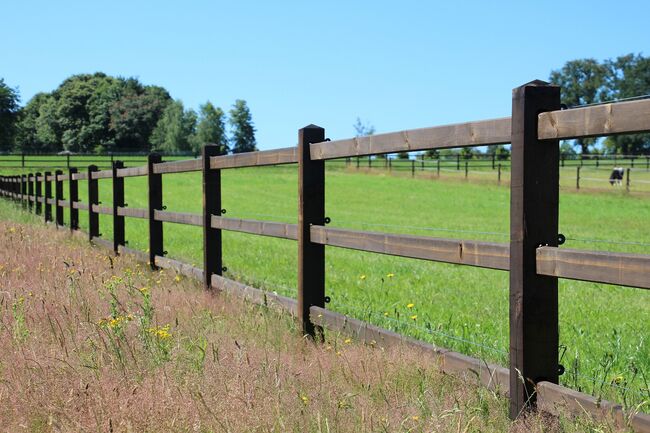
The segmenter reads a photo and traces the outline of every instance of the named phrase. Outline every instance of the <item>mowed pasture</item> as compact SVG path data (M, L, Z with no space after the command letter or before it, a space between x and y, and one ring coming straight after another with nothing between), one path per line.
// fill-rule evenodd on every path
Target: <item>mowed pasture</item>
M328 308L449 348L508 366L508 272L399 258L328 247L326 256ZM391 176L383 170L372 175L339 169L328 171L326 179L326 212L335 227L451 238L508 242L509 222L509 187L490 181L437 180L427 176ZM646 339L650 319L650 292L639 289L565 280L560 280L560 363L566 368L561 384L646 411L650 410L650 345ZM560 206L560 230L568 239L566 247L591 250L650 253L648 227L650 199L642 194L627 194L623 187L604 192L577 191L562 183ZM297 216L297 168L290 166L222 171L222 202L228 217L296 223ZM294 241L260 237L224 231L223 246L226 276L295 298L297 245ZM163 179L164 203L169 211L201 213L201 173L166 175ZM201 265L202 228L165 223L165 249L170 257ZM131 208L146 208L146 177L126 179L126 201ZM126 232L129 247L147 250L147 220L127 219ZM105 207L111 204L111 180L99 180L100 200ZM112 238L112 218L100 215L100 230L106 240ZM80 199L87 203L86 183L79 181ZM87 229L87 212L80 211L81 228Z

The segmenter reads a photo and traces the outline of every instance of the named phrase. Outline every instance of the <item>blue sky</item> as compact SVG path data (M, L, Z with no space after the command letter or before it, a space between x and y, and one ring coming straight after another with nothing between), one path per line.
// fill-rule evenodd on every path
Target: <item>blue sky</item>
M19 86L24 103L38 91L50 91L71 74L101 71L115 75L138 77L143 83L163 86L190 108L209 100L226 110L238 98L248 100L257 130L258 147L265 149L292 146L297 142L297 129L312 122L326 128L326 135L334 140L354 135L353 124L358 116L383 132L510 115L511 89L533 79L547 79L550 71L575 58L590 57L605 59L632 52L650 55L649 1L464 1L451 2L415 1L218 1L23 1L4 2L2 8L0 74L10 86Z

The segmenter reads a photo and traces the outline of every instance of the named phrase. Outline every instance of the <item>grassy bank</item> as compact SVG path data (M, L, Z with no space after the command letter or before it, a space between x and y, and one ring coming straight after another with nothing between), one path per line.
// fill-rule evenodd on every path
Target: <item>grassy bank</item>
M39 433L63 431L160 432L382 432L467 431L558 432L611 431L611 427L580 418L548 418L532 414L512 424L507 417L507 401L498 394L474 384L472 377L460 378L441 374L434 363L403 348L383 349L359 345L344 336L328 333L324 345L301 338L292 317L227 296L206 293L198 284L167 271L152 272L128 257L115 257L65 233L27 223L37 222L4 203L0 203L0 270L2 281L0 299L0 423L3 432L28 432Z

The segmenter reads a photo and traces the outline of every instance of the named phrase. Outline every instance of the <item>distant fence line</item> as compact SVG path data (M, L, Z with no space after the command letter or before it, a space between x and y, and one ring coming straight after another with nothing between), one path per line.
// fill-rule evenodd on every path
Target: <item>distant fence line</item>
M620 425L628 425L637 431L650 432L650 415L624 412L622 407L558 385L563 368L559 363L558 277L650 289L650 255L578 250L560 248L565 236L558 233L560 156L558 140L650 131L650 99L560 110L560 88L536 81L513 90L513 117L395 132L333 141L325 139L325 130L312 124L298 131L298 147L219 156L217 146L205 146L199 159L164 161L158 153L149 155L145 166L126 167L124 161L115 160L110 169L101 170L94 164L79 172L78 168L0 177L0 192L57 225L64 226L64 207L70 208L68 227L74 232L79 230L79 210L88 211L88 239L117 253L132 253L155 268L167 267L202 280L206 288L234 292L255 302L278 304L297 316L305 334L319 341L324 327L356 335L362 341L379 345L404 344L438 358L444 372L474 372L485 385L506 391L510 401L510 417L517 418L526 408L537 407L555 414L560 406L582 413L611 417ZM445 148L479 146L512 143L510 211L510 243L498 243L329 228L325 208L326 160ZM325 246L506 271L510 273L510 364L508 369L427 344L326 309ZM298 224L224 217L221 199L221 170L298 163ZM222 229L298 241L298 295L296 300L256 289L224 277L222 258ZM163 204L163 174L201 172L203 209L201 214L169 212ZM203 269L165 257L163 223L193 225L203 229ZM125 217L148 220L148 252L126 248ZM127 207L125 200L125 177L147 177L149 206L139 209ZM99 179L112 179L112 206L99 205ZM99 214L113 217L113 241L100 238ZM79 180L87 181L88 202L79 201ZM64 197L64 184L68 181L68 199Z

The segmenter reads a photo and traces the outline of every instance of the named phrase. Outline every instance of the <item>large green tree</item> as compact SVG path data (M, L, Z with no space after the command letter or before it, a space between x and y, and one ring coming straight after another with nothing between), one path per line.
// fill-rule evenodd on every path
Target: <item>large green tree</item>
M191 150L191 137L195 134L197 118L196 113L192 110L185 110L183 104L179 99L171 103L166 107L151 136L151 143L153 148L157 150L170 153L177 152L187 152Z
M135 78L112 77L102 73L74 75L70 77L51 93L40 93L34 96L20 112L18 127L17 147L31 151L56 151L64 149L76 152L91 152L135 150L149 150L150 137L171 98L165 89L155 86L144 86Z
M233 153L238 153L249 152L257 150L256 148L255 129L252 120L252 116L245 100L236 100L235 103L230 111L230 117L229 122L231 126L232 135L231 140Z
M14 145L14 137L16 129L16 122L18 114L19 104L19 94L17 90L8 86L2 78L0 78L0 150L10 150Z
M215 106L209 101L200 106L199 119L196 129L196 133L191 139L193 151L199 153L203 145L210 144L214 144L219 146L221 155L227 154L229 150L228 141L226 133L225 118L225 114L221 108Z
M551 83L561 86L561 97L562 103L570 107L575 106L595 103L600 101L605 92L604 85L606 81L607 68L595 59L579 59L567 62L560 70L551 71L550 78ZM596 139L592 138L582 138L575 140L576 144L580 147L583 154L590 154L591 147L596 143Z
M166 108L171 102L171 98L169 94L164 88L156 86L142 86L137 83L126 87L118 100L114 101L110 108L110 120L109 129L112 133L114 142L113 150L118 151L149 150L151 136Z

